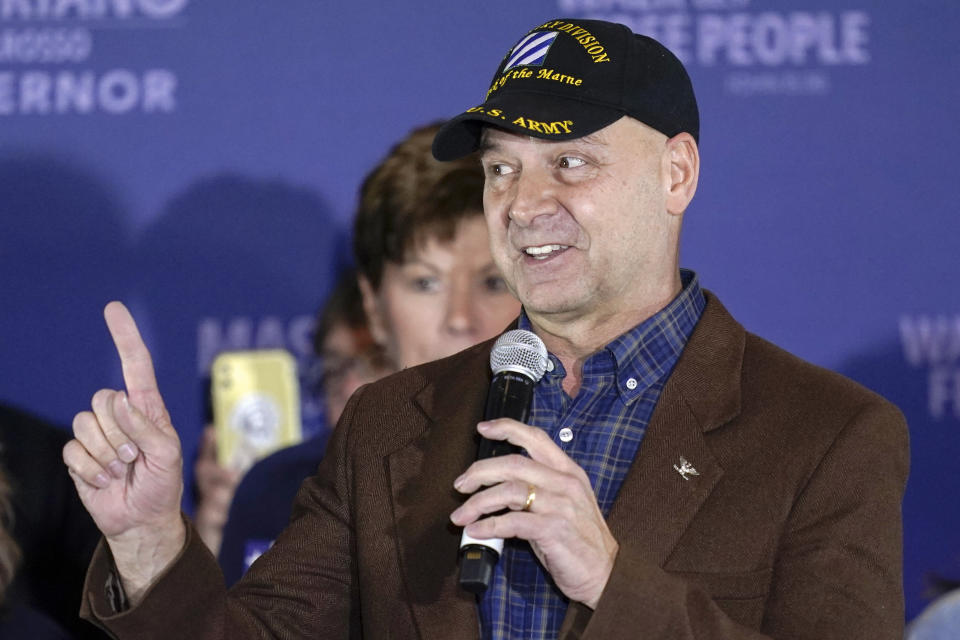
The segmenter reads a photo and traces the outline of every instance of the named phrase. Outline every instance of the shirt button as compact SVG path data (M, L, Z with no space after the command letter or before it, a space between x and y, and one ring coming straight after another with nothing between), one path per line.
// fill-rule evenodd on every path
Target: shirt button
M570 442L573 438L573 431L569 428L563 428L559 433L559 438L562 442L566 443Z
M638 384L637 380L635 378L631 377L626 382L626 387L631 390L637 389L636 388Z

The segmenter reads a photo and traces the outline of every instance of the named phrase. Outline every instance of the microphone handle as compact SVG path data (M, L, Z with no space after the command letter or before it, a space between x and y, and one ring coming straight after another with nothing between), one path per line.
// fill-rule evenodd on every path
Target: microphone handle
M505 371L494 375L488 394L484 415L485 420L507 417L526 423L529 417L535 382L530 377L510 371ZM503 539L475 539L464 533L461 541L459 583L466 590L477 595L484 593L489 586L492 579L493 571L503 547ZM478 460L498 456L519 453L521 448L506 441L492 440L481 437L477 456Z

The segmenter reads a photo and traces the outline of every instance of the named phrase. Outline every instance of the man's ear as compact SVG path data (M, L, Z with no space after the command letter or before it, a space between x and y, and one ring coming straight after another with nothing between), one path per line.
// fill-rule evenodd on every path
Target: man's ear
M363 275L358 275L358 285L361 292L363 307L367 320L370 333L375 343L384 349L388 344L387 335L386 320L379 297L369 280Z
M699 153L697 143L689 133L683 132L666 141L665 155L668 166L668 189L666 195L666 206L669 213L675 215L682 215L692 200L697 188L699 173Z

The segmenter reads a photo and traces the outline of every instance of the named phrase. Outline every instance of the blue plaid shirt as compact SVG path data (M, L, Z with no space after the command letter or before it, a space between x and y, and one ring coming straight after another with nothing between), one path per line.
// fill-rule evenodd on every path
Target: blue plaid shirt
M551 354L553 369L536 386L529 424L543 428L560 448L586 471L603 514L607 516L636 454L662 389L703 311L705 301L694 271L680 270L684 289L669 305L592 355L584 362L581 387L573 399L560 386L566 374L561 362ZM569 602L539 563L526 540L507 540L490 587L479 601L481 632L483 640L556 638ZM521 314L519 327L530 330L531 326L525 314Z

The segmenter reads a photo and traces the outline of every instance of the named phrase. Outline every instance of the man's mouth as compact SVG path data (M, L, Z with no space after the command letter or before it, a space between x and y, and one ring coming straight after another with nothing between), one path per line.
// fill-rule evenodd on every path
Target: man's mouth
M568 245L552 244L546 245L525 247L523 250L526 255L538 260L544 260L570 247Z

